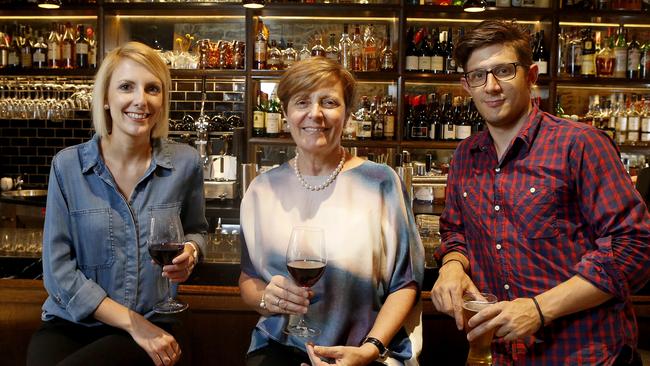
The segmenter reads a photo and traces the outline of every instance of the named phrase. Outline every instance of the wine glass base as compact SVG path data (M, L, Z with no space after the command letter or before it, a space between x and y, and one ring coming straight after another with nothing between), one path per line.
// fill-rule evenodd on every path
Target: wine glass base
M153 309L155 313L162 314L173 314L181 312L188 308L188 304L180 302L173 300L171 301L167 301L156 304Z
M320 335L321 331L318 329L307 327L296 325L290 325L285 328L284 333L305 338L309 338L314 337Z

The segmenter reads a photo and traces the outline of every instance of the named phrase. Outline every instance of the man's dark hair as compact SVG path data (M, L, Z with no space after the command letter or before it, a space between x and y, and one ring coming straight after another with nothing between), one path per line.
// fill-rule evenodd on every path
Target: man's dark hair
M454 50L454 57L458 65L462 65L463 69L467 71L467 62L472 53L477 49L497 44L501 44L509 46L513 48L519 61L525 68L533 64L532 53L530 42L530 36L528 30L518 24L515 20L509 21L501 19L490 19L481 22L478 26L467 33L459 40Z

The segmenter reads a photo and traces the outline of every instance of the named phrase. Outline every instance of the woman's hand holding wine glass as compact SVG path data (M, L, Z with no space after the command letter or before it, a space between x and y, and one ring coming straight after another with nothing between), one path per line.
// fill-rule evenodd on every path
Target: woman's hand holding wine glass
M264 290L263 297L265 308L269 313L276 313L296 315L306 313L308 309L310 296L310 291L302 287L296 285L291 279L281 275L274 275Z

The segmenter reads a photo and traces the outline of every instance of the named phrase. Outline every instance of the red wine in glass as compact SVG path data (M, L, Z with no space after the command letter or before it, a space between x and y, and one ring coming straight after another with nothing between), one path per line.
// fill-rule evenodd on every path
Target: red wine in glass
M321 261L309 260L296 260L288 263L287 266L289 272L296 282L303 287L311 287L318 281L324 272L326 264Z
M288 271L296 283L300 286L307 288L312 287L323 275L325 271L327 260L324 232L323 229L314 227L294 227L292 231L286 254L286 263ZM286 333L301 337L313 337L319 335L321 331L318 328L311 326L305 321L304 316L300 315L299 320L296 324L289 324L285 330Z
M185 246L181 243L173 242L167 242L165 243L157 244L153 244L148 247L149 254L156 263L162 266L172 264L172 260L183 252Z
M180 218L177 214L162 210L152 213L150 224L148 242L148 250L151 257L161 267L172 264L173 259L182 253L184 249L183 241L184 237L182 225ZM171 282L168 277L165 282L167 283L166 299L154 305L153 309L155 313L168 314L178 313L187 309L188 305L173 298L171 291Z

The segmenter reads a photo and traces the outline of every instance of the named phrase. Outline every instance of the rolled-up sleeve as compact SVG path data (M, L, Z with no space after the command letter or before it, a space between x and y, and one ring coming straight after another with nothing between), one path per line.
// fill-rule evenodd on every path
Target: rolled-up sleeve
M458 199L459 195L458 188L460 185L460 173L462 170L458 163L462 160L454 155L454 157L451 162L452 166L450 167L447 182L445 193L445 206L440 219L440 224L441 244L436 250L434 254L435 258L439 261L449 252L455 251L467 256L466 239L464 233L463 219ZM458 149L455 154L460 154Z
M60 172L57 168L58 159L54 157L50 171L43 240L43 259L44 285L49 295L57 305L66 310L72 317L74 321L80 321L91 315L107 295L105 291L96 283L85 276L78 268L72 243L70 214L62 188Z
M593 244L574 268L575 272L602 290L618 298L623 299L642 288L650 277L650 215L641 197L634 187L620 160L611 140L601 134L583 134L578 136L571 154L571 168L580 178L577 182L577 197L581 202L581 214L594 231Z

